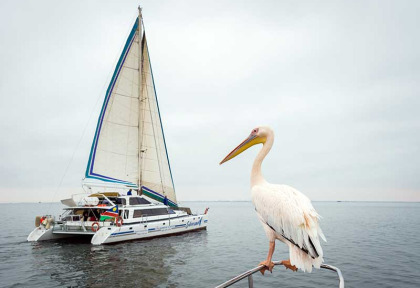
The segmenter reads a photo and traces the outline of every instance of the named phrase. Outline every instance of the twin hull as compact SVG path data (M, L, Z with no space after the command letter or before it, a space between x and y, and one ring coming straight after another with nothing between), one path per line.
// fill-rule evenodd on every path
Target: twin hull
M208 220L208 214L204 214L202 215L189 215L184 217L168 220L130 224L126 224L119 227L114 225L104 226L95 232L91 231L91 225L80 222L75 222L73 226L77 226L81 227L80 231L70 231L66 230L63 224L56 224L47 230L42 224L33 230L28 237L27 240L32 242L37 241L54 240L63 238L87 236L92 237L91 242L94 245L99 245L139 239L144 239L156 237L183 233L196 230L206 229Z

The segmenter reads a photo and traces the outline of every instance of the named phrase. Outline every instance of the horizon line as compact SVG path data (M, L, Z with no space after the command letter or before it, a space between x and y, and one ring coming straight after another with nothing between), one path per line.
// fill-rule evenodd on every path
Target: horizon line
M338 203L345 202L352 202L383 203L420 203L420 201L398 200L313 200L310 202L334 202ZM252 200L185 200L183 201L178 201L181 202L252 202ZM0 202L0 204L51 204L55 203L59 204L61 202L59 201L41 201L37 202Z

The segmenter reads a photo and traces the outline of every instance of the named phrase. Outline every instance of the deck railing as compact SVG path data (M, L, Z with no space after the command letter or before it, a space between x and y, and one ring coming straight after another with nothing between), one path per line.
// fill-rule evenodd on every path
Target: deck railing
M217 288L221 288L228 287L232 285L245 278L248 278L248 284L249 288L253 288L253 277L252 275L257 272L258 272L264 268L264 265L259 265L261 266L256 267L241 274L215 287ZM339 268L327 264L323 264L322 263L321 268L331 270L336 272L338 276L339 280L339 288L344 288L344 279L341 272ZM275 264L273 265L282 265L281 261L277 261L273 263Z

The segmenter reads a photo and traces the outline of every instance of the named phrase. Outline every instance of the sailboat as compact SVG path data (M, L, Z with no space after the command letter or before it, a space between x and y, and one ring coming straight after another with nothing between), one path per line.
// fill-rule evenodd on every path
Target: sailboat
M203 214L192 214L190 209L178 206L155 87L146 36L142 18L142 11L139 6L139 14L131 30L109 84L98 120L83 182L86 193L74 195L70 198L60 201L65 205L64 212L58 219L50 215L36 216L35 228L28 237L27 241L36 241L51 240L72 237L91 237L91 243L96 245L175 234L206 229L208 221L207 209Z

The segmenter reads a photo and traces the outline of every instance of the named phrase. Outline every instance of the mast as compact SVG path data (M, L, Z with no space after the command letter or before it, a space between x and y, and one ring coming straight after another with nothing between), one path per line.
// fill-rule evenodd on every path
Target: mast
M142 193L141 192L142 172L142 159L143 155L142 146L143 135L142 122L143 124L142 117L143 119L142 110L143 102L144 102L142 90L143 85L142 80L142 71L143 65L142 67L143 57L142 45L143 39L142 18L142 9L139 5L138 10L139 10L138 23L138 30L139 52L139 106L138 133L138 161L139 161L138 168L139 175L138 186L138 194Z

